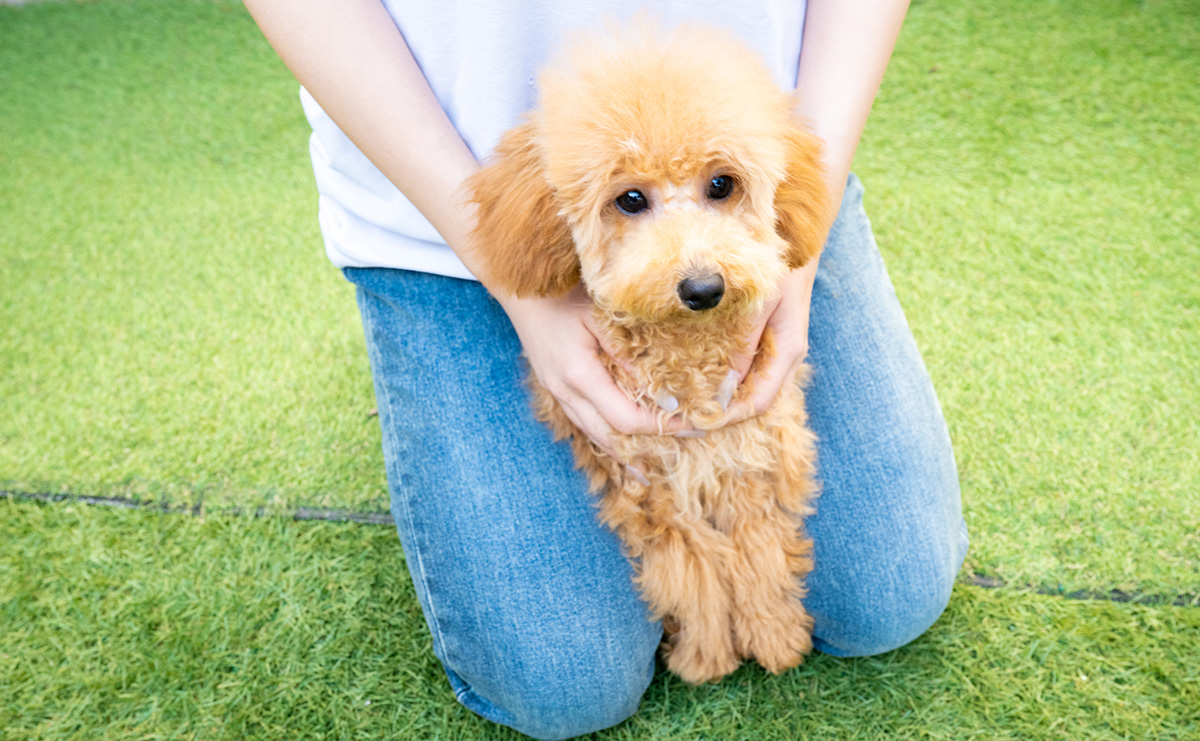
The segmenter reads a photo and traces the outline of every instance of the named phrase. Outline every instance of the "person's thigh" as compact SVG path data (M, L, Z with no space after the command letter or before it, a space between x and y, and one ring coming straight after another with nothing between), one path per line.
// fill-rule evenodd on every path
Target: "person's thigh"
M943 611L967 548L956 467L944 419L926 370L879 253L862 202L862 185L851 175L838 218L826 242L816 278L811 309L809 362L815 370L806 394L811 424L818 436L820 496L806 526L814 541L815 569L809 577L806 606L815 619L815 648L839 656L869 655L899 647L924 632Z
M599 524L583 476L575 469L569 445L555 444L546 428L532 417L518 340L501 308L478 283L405 271L378 269L346 269L345 275L355 283L374 377L393 512L420 603L433 636L434 648L461 703L484 717L542 738L566 737L613 725L632 714L651 678L662 626L651 621L631 582L631 570L614 535Z

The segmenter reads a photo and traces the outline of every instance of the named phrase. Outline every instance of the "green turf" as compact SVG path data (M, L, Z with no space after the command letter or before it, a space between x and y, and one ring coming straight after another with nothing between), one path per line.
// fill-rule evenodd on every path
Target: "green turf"
M203 497L216 504L307 503L381 509L387 508L372 389L351 288L324 259L315 220L316 196L306 155L307 132L294 83L239 4L189 2L0 7L0 193L0 266L6 287L0 296L0 399L0 478L13 487L127 494L189 502Z
M1200 7L1193 0L948 2L915 2L857 160L880 243L943 402L958 454L972 544L967 569L1038 588L1200 595L1200 127ZM0 8L0 488L146 497L178 504L316 506L382 510L387 502L370 379L351 289L324 260L296 86L238 3L144 0ZM494 730L455 705L431 653L393 531L377 528L211 518L207 520L0 502L0 737L489 736ZM660 676L638 716L610 735L621 738L946 736L1200 738L1197 609L1085 603L960 586L944 619L915 645L876 660L838 661L824 657L777 681L748 668L718 687L691 689Z
M387 528L211 517L203 521L187 517L0 500L0 663L0 724L6 738L245 738L250 737L513 738L457 705L437 664L393 533ZM1200 734L1200 610L1080 602L959 587L948 612L927 635L902 650L871 660L839 660L821 655L777 679L749 665L718 686L691 688L664 674L656 678L637 715L601 738L754 739L921 737L1050 738L1184 738Z
M1200 174L1200 23L1194 3L1028 2L916 4L913 8L858 159L881 243L943 401L958 453L973 544L970 568L1008 580L1050 587L1196 594L1200 589L1200 246L1197 233ZM239 5L206 2L108 3L0 8L0 224L0 365L0 487L153 497L178 503L316 505L383 510L386 499L370 381L350 288L323 259L296 86Z
M863 147L860 168L872 187L869 204L895 280L947 413L960 464L975 569L1016 581L1090 588L1200 591L1200 195L1200 6L1193 2L921 3L914 7Z

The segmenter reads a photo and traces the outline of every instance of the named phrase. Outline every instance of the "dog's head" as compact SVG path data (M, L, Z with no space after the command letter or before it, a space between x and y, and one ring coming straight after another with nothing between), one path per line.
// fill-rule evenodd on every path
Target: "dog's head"
M502 139L491 162L469 180L470 196L479 209L474 247L491 283L520 296L561 294L582 280L594 301L603 309L650 321L699 316L708 311L756 310L773 295L786 271L815 257L821 248L827 199L819 161L819 142L793 119L793 98L778 89L759 57L719 32L689 25L667 33L644 24L578 44L541 75L538 109Z

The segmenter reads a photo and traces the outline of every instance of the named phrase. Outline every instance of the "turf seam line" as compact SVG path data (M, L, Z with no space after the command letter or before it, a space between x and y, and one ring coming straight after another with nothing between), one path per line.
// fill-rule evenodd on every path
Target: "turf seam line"
M254 508L231 507L219 508L206 507L202 502L192 506L180 505L121 497L114 497L42 492L29 492L0 489L0 499L7 498L55 503L66 502L95 506L157 511L169 514L185 514L198 517L204 515L240 517L285 517L298 521L314 521L393 526L391 514L384 512L361 512L338 509L303 507L284 509L261 506ZM1200 607L1200 595L1187 593L1175 595L1150 594L1131 592L1115 589L1107 591L1078 590L1070 591L1040 586L1013 584L997 577L970 573L960 577L960 582L986 589L1009 589L1074 600L1115 602L1155 606Z
M119 497L94 496L65 493L31 492L0 490L0 497L48 502L69 502L96 506L157 511L169 514L188 514L193 516L210 515L265 517L283 516L298 521L322 521L377 525L393 525L390 513L372 512L359 512L347 510L306 507L297 507L293 509L281 509L262 506L254 508L231 507L223 508L207 507L201 503L193 506L181 505Z
M1059 597L1073 600L1104 601L1155 606L1200 607L1200 595L1184 593L1176 595L1149 594L1132 592L1116 589L1106 591L1080 590L1067 591L1061 587L1057 589L1041 586L1012 584L1000 578L971 573L961 577L961 581L970 585L987 589L1010 589L1020 591L1030 591L1041 595Z

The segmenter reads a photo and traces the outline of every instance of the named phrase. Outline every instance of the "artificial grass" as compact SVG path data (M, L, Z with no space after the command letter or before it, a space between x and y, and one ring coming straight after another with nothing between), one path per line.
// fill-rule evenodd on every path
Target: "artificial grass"
M1200 594L1200 304L1197 211L1200 105L1197 7L1187 2L1014 2L986 5L961 1L914 4L857 161L881 245L938 389L956 442L973 542L968 569L1046 588ZM170 502L384 509L386 500L370 382L351 290L323 260L296 86L237 3L138 1L0 8L0 483L5 488L148 497ZM204 519L0 500L0 724L5 738L248 737L514 738L456 705L434 657L391 529L216 517ZM638 715L600 738L796 738L961 737L1184 738L1200 736L1200 614L1196 609L1091 603L959 586L943 619L915 644L882 657L847 662L822 656L778 679L749 666L718 686L689 689L665 674L656 678Z
M394 533L387 528L263 519L176 516L0 500L0 661L0 723L6 738L247 738L251 737L518 738L457 705L432 651ZM1200 610L1074 601L959 586L947 613L925 636L904 649L871 659L841 660L815 654L803 667L776 678L749 664L720 685L692 688L660 672L634 718L596 738L631 739L963 738L1185 738L1200 735Z
M1200 587L1200 246L1198 235L1200 26L1192 3L917 3L912 9L858 159L880 242L941 396L956 443L973 543L970 568L1009 580L1072 589L1197 593ZM0 485L9 488L126 495L190 503L312 505L384 510L386 498L369 375L350 289L323 260L295 84L238 5L207 2L111 2L0 8L0 191L0 266L5 277L0 299Z
M960 464L967 522L974 533L970 566L1008 580L1076 588L1198 592L1200 583L1200 222L1200 8L1194 2L951 2L914 5L858 158L879 238L947 414Z
M316 200L295 84L239 4L200 2L113 3L0 7L0 192L0 266L6 287L0 294L0 382L0 478L9 488L62 489L91 494L114 493L188 503L207 498L215 504L312 504L386 510L378 427L368 414L375 405L351 288L325 260L315 222Z

